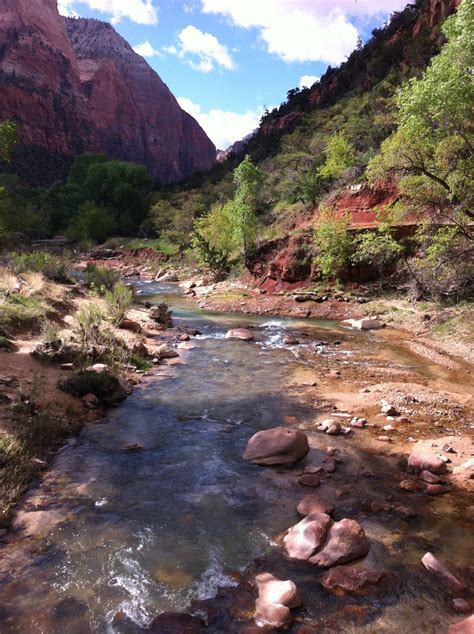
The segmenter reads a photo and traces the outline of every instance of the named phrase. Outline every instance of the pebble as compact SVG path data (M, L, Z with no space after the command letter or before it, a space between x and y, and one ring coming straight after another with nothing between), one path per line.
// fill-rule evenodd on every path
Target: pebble
M390 437L386 436L380 436L379 435L378 440L382 442L386 442L391 443L392 441L392 439Z
M305 486L312 487L318 487L320 484L320 479L318 475L311 473L306 473L299 477L298 482L303 485Z
M458 613L467 614L471 612L471 608L468 602L466 601L462 598L457 598L453 600L453 606L454 610Z

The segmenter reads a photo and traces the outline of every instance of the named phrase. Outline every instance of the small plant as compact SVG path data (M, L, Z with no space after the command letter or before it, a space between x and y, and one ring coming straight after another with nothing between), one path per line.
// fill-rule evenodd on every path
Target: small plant
M172 326L172 313L167 304L163 302L155 306L154 306L150 312L150 317L156 322L167 328Z
M137 354L135 354L130 357L129 363L134 366L138 370L145 371L151 368L153 365L149 360Z
M56 342L60 340L60 329L58 324L52 321L48 320L44 320L41 328L41 332L42 342L47 343Z
M77 397L82 397L88 394L93 394L98 398L100 402L106 405L111 404L123 399L126 395L117 378L107 372L98 372L86 370L82 370L60 383L59 387L67 393Z
M91 302L81 307L76 316L77 331L80 338L81 347L84 351L88 350L93 346L101 343L101 326L104 320L104 313L99 305Z
M12 269L16 274L22 274L28 272L42 273L47 279L58 282L65 283L70 283L72 280L67 260L43 251L36 251L29 254L19 254L14 252L9 255Z
M95 265L89 264L86 269L84 275L85 282L87 286L96 290L103 295L107 291L111 291L115 285L119 282L120 274L115 270L105 267L98 267Z
M133 300L133 293L131 288L122 282L118 282L111 291L106 291L105 295L105 299L108 314L114 326L118 327L122 323L128 309L131 305Z

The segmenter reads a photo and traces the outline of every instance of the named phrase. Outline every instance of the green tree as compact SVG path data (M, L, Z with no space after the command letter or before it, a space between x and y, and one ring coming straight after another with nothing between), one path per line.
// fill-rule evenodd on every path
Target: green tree
M447 19L442 28L448 40L440 54L435 57L420 79L414 78L399 90L396 98L398 110L398 129L382 145L381 152L369 165L367 172L369 179L373 181L390 173L398 177L401 192L414 203L421 205L430 204L438 209L438 220L443 216L451 221L463 223L463 217L473 218L472 206L473 200L474 137L473 133L474 107L474 40L472 36L474 29L474 1L463 0L456 14Z
M117 232L117 226L113 212L92 202L85 202L79 209L78 213L71 219L67 232L68 237L74 241L84 241L103 242L110 236Z
M335 133L330 138L325 151L326 156L326 160L319 170L319 175L324 179L329 180L338 179L344 174L345 170L354 165L355 161L354 151L350 143L347 141L342 133Z
M231 259L231 255L235 248L234 234L232 218L232 201L229 201L223 205L216 204L208 214L197 219L194 223L194 228L191 243L192 248L197 256L200 264L207 266L215 273L219 275L227 273L230 269Z
M336 216L332 210L326 207L321 207L314 231L314 237L315 245L318 251L316 258L316 263L320 273L323 278L339 278L346 270L350 262L352 246L351 238L349 232L350 219L347 213L342 216Z
M15 123L9 120L0 123L0 160L7 162L10 160L13 151L18 141L17 128Z
M254 246L257 228L257 219L255 211L257 191L263 177L260 169L254 165L250 156L246 154L246 157L234 171L234 181L237 185L237 189L230 210L235 242L238 247L242 249L246 264L249 256Z

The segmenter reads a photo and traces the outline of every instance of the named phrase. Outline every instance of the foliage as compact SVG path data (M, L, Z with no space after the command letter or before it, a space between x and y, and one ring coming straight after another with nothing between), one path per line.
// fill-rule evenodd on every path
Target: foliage
M17 127L15 123L11 121L5 121L0 124L0 160L7 162L9 162L13 151L18 142Z
M335 133L330 138L325 151L326 156L326 160L319 171L319 175L324 179L331 180L340 178L349 167L353 166L354 162L354 150L350 144L341 133Z
M82 305L75 317L76 323L76 330L80 340L80 344L83 351L88 351L93 345L102 345L101 329L105 316L100 306L97 303L92 302Z
M250 156L246 155L245 159L240 164L234 171L234 182L238 186L229 210L235 242L242 250L246 262L253 248L256 234L257 219L255 213L255 204L257 191L262 179L262 173L260 169L255 166Z
M45 251L34 251L27 254L19 254L15 252L9 254L9 258L12 270L17 274L21 274L30 271L42 273L47 278L53 281L65 283L70 283L72 279L68 260L65 256L61 257L52 254Z
M113 286L112 290L105 292L105 300L108 314L114 325L118 327L122 322L128 309L132 305L133 297L132 289L123 282L118 282Z
M460 212L472 218L474 157L473 150L474 81L472 71L474 64L474 43L472 36L474 25L474 3L470 0L463 0L456 14L447 19L442 28L448 40L440 54L435 57L420 79L413 78L397 92L398 128L382 145L381 152L369 165L368 175L372 181L391 172L400 178L400 190L412 201L419 204L431 203L435 206L441 206L436 216L458 221Z
M234 231L232 221L232 202L228 202L222 205L216 204L211 210L209 214L200 218L195 221L191 245L201 265L208 266L211 270L217 274L223 274L229 271L231 255L235 248Z
M108 237L118 231L118 226L114 217L113 211L98 206L92 202L85 202L79 208L76 214L72 217L66 233L70 239L77 242L85 240L90 240L94 242L102 242Z
M106 290L111 291L120 278L119 272L107 267L99 267L93 264L88 264L84 273L84 279L87 286L93 288L101 293L105 293Z
M322 207L320 211L317 223L314 229L314 241L319 253L316 257L316 261L320 274L324 278L338 278L345 273L349 264L352 246L349 231L350 220L347 214L340 217L335 215L329 208Z
M382 275L387 266L398 260L403 251L403 246L394 239L392 227L387 223L383 223L374 231L366 231L362 233L356 238L354 252L352 255L352 261L356 264L367 264L378 269L380 275Z
M91 393L95 395L101 402L106 403L110 401L117 391L118 383L116 377L105 371L101 372L97 372L88 370L82 370L65 380L61 382L60 386L62 390L74 396L81 397Z

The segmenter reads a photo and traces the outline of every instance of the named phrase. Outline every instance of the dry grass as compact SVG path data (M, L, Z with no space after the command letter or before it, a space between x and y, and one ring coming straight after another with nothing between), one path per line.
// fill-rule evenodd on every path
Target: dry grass
M4 292L10 292L14 290L17 283L18 283L18 279L16 275L10 270L5 267L0 267L0 291Z

